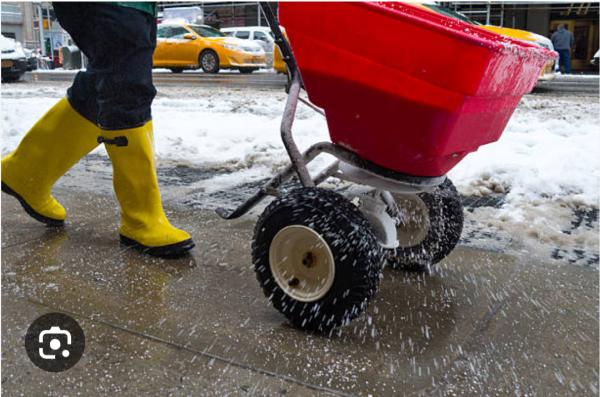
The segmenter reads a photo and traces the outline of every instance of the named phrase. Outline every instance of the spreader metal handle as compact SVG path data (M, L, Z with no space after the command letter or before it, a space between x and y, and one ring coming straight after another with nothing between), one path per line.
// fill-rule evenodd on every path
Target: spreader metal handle
M407 175L384 169L361 158L356 153L330 142L322 142L314 144L303 153L301 153L292 136L292 127L302 86L302 79L290 46L279 26L277 19L268 2L261 2L261 7L274 34L275 40L281 51L291 77L291 83L281 123L281 136L285 147L292 162L270 180L253 195L233 211L220 208L216 210L217 214L224 219L235 219L245 214L268 195L275 196L280 194L279 187L296 173L303 187L312 187L318 185L329 177L337 174L341 162L369 171L376 176L384 177L389 181L418 189L436 186L442 182L446 177L418 177ZM339 161L332 164L313 179L308 172L307 164L321 153L327 153L337 158Z
M282 140L295 170L303 186L308 187L313 187L314 183L309 173L301 153L293 138L292 132L292 128L302 85L302 81L291 47L280 29L279 23L268 2L261 2L261 7L274 34L275 38L275 42L279 47L291 77L291 84L282 119L281 126L281 134Z

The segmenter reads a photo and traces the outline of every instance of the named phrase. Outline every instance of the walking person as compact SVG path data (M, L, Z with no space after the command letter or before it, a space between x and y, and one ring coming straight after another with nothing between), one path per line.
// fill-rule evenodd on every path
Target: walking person
M154 161L151 104L156 93L152 80L152 57L156 42L155 2L92 3L54 2L53 7L60 24L70 35L89 61L87 69L78 73L66 96L45 114L27 133L14 152L2 159L2 190L18 199L28 214L37 220L51 226L62 226L66 217L66 209L50 194L54 183L76 163L99 144L104 144L113 166L113 185L121 209L120 242L155 256L178 256L193 248L194 244L189 234L170 225L163 210Z
M571 74L571 51L575 44L575 41L573 33L567 30L564 24L560 24L557 30L552 34L551 38L554 48L559 54L559 69L562 69L564 66L564 74Z

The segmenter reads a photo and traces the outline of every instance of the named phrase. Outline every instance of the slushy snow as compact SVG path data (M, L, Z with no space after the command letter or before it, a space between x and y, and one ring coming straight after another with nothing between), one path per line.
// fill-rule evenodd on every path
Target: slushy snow
M577 100L558 97L526 96L520 104L499 142L481 147L478 151L467 156L449 175L462 193L468 195L487 195L493 193L506 193L506 201L512 216L518 217L520 204L553 200L591 206L598 206L600 172L598 102L588 97ZM186 91L179 95L158 95L153 106L156 154L160 161L215 168L234 172L221 178L232 183L269 176L289 162L279 135L279 126L286 97L285 92L203 88L190 97ZM30 89L14 86L3 86L2 99L2 154L12 150L32 124L64 94L63 88ZM294 126L295 136L302 150L319 141L328 140L327 126L323 117L300 104ZM103 148L97 148L96 153L106 154ZM315 165L321 167L328 161L322 160Z
M478 151L467 156L449 175L457 184L463 193L485 195L494 191L498 193L508 192L506 200L517 205L521 202L534 202L546 199L568 201L588 205L598 205L600 169L600 126L597 100L590 99L577 101L554 98L527 96L521 102L509 123L503 135L498 142L480 147Z

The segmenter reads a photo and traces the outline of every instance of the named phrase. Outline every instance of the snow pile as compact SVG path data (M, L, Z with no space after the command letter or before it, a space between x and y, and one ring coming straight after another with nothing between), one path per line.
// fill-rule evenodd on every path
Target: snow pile
M524 98L509 123L504 134L498 142L481 147L478 151L469 155L451 171L450 176L464 194L486 195L492 193L508 193L507 202L516 206L521 202L536 202L544 199L563 200L570 201L576 204L598 205L600 172L600 124L597 101L588 98L580 101L566 100L558 98L540 98L529 96Z
M216 91L203 99L183 100L167 98L159 98L155 101L153 110L156 133L156 153L158 157L190 165L201 165L221 171L231 171L232 173L215 177L210 183L205 184L207 191L225 189L229 187L270 177L290 162L280 137L280 124L286 98L285 92L260 92L250 95L242 91L236 92L226 91ZM325 119L315 114L312 110L299 106L294 127L296 141L302 151L317 142L329 139ZM317 172L331 160L331 156L323 155L311 163L311 169Z

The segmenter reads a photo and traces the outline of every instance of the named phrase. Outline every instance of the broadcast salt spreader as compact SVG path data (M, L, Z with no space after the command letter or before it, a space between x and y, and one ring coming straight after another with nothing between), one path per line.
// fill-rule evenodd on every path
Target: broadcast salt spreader
M222 208L217 211L223 218L232 219L243 215L267 196L275 196L256 223L252 247L253 265L260 284L270 302L298 328L326 332L348 323L362 312L377 291L383 262L395 268L422 266L439 262L451 252L459 240L463 224L463 210L457 191L445 174L469 153L482 145L498 140L521 97L532 89L544 64L554 53L530 44L502 36L417 6L395 2L369 3L348 2L326 3L281 2L279 6L279 23L268 2L261 5L287 66L290 79L289 90L281 125L281 137L292 162L231 214ZM317 142L301 154L292 136L292 127L299 99L326 116L331 142ZM365 187L351 198L317 186L331 176ZM307 164L323 152L333 156L338 160L314 177L308 173ZM296 174L302 187L289 191L282 190L281 185ZM306 90L310 103L299 96L302 87ZM288 42L278 23L285 27Z

